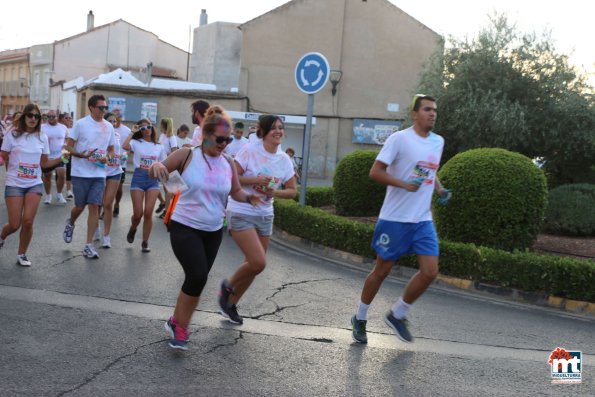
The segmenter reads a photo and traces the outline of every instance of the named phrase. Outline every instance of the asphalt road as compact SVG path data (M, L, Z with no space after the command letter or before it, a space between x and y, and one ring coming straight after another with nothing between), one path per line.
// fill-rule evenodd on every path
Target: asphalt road
M274 243L270 248L267 269L258 277L238 307L246 320L243 326L232 326L216 313L216 295L220 280L232 273L243 257L229 236L225 237L192 324L189 351L181 353L168 348L163 322L171 313L184 275L172 252L167 232L156 217L151 243L152 253L141 253L139 238L132 246L125 241L131 214L129 195L126 191L120 217L114 220L111 250L99 249L100 259L91 261L82 256L86 214L78 220L72 244L63 243L62 230L71 205L40 205L33 242L28 255L34 266L25 269L16 265L17 234L9 237L0 255L0 395L60 396L135 395L252 396L385 396L594 395L595 325L594 318L482 296L443 287L432 287L414 306L410 316L415 343L409 345L398 341L381 319L402 290L405 280L393 278L386 281L370 310L368 346L352 343L350 324L368 268L342 264ZM548 359L551 351L557 347L582 351L582 385L551 385ZM7 220L3 201L0 205L0 222Z

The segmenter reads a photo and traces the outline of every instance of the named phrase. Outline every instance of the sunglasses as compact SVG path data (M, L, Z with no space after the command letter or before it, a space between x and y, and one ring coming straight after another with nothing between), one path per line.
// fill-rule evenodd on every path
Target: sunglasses
M38 120L41 118L41 115L36 113L28 113L24 115L29 118L34 118Z
M118 120L112 119L108 119L107 121L113 124L115 124L117 121Z
M225 142L227 144L231 144L229 143L233 142L233 138L231 137L217 136L216 135L215 140L217 144L221 144Z
M64 117L64 119L68 120L72 120L72 117Z
M97 108L102 111L106 111L108 110L108 106L94 106Z
M53 119L57 117L53 115L52 115L46 117L49 119Z
M410 110L413 110L415 107L417 103L417 101L423 98L428 96L424 94L415 94L412 99L411 104Z
M148 126L143 126L139 128L139 131L144 132L142 131L148 130L152 130L152 125L146 125Z

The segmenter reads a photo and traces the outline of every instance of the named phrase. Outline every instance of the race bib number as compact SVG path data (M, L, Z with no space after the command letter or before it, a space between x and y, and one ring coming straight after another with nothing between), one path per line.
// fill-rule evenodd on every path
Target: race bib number
M39 168L39 164L19 163L18 169L17 172L17 176L18 178L29 179L36 179Z
M92 153L90 157L88 157L88 161L95 163L99 161L100 161L100 159L104 157L104 155L105 151L96 150L96 151Z
M114 157L108 159L108 167L114 167L121 168L120 159L121 156L116 154Z
M411 172L409 178L406 180L410 183L417 180L421 184L432 184L434 174L438 168L438 164L423 161L419 161L415 166Z
M140 168L143 169L149 169L154 162L156 161L157 157L155 156L141 156L140 161Z

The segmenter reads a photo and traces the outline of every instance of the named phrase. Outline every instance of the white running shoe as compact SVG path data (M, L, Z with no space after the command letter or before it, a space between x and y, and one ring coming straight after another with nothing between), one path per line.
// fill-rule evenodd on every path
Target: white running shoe
M111 248L111 241L110 236L103 236L103 240L102 247L105 248Z
M68 190L67 193L67 198L73 198L74 196L73 192L70 190Z
M46 205L50 205L52 200L51 193L50 195L46 195L46 196L43 202Z
M91 244L89 244L84 247L83 254L86 258L93 259L98 259L99 257L98 253L96 252L95 247Z
M56 196L57 202L60 204L66 204L67 202L67 201L64 197L62 193L58 193Z
M31 266L32 263L29 261L25 254L20 254L18 255L17 256L17 263L21 266L27 267Z
M93 241L100 241L101 239L101 231L99 226L98 226L95 231L93 238Z

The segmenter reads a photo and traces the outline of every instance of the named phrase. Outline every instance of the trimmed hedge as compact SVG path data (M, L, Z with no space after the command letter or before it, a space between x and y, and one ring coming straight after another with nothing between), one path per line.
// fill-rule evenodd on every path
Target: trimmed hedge
M371 168L378 154L378 151L366 150L357 150L347 155L338 163L333 180L333 185L335 193L335 206L337 214L347 216L372 216L378 214L382 205L386 191L386 187L370 179L369 174Z
M329 206L334 204L334 190L332 186L308 186L306 189L306 197L305 204L316 208L325 206ZM293 200L299 203L299 197L301 193L301 189Z
M543 230L548 233L561 235L580 236L595 236L595 185L589 184L569 184L557 187L549 192L549 196L548 205L545 212L545 217Z
M518 289L529 292L541 292L567 298L595 302L595 292L591 284L595 278L595 261L588 261L522 252L512 253L495 249L477 246L473 244L451 242L443 240L440 244L440 272L446 275ZM375 226L345 219L309 206L302 208L293 200L276 200L274 204L275 210L275 225L293 235L333 248L369 258L374 258L375 254L370 245ZM418 267L414 256L407 256L400 261L400 265L411 267Z
M448 161L439 172L439 178L443 185L453 191L453 197L447 206L434 205L433 210L437 231L442 238L452 241L471 243L511 251L516 249L523 250L530 247L540 231L547 202L547 182L544 174L528 157L502 149L494 148L482 148L459 153Z

